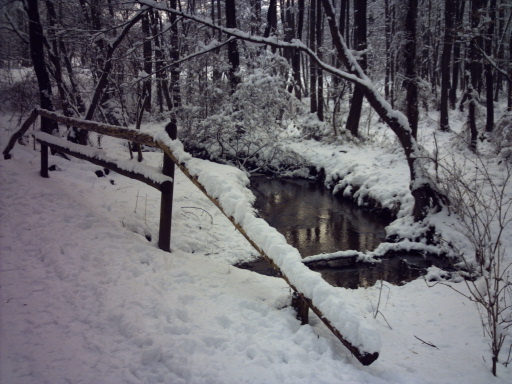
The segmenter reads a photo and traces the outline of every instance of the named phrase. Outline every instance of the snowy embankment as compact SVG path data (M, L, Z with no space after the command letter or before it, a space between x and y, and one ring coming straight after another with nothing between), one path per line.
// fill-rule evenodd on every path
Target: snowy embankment
M318 171L322 170L325 174L325 185L336 193L352 199L359 205L388 210L394 215L402 216L408 214L412 209L413 200L409 188L409 170L404 156L399 149L392 151L388 148L372 147L372 153L368 153L369 147L365 145L357 145L353 143L347 143L340 147L339 143L329 144L312 140L307 141L291 143L289 147L302 155L308 162L315 165Z
M288 244L284 236L262 219L256 216L253 206L255 197L248 188L249 180L244 172L236 168L193 158L184 151L182 143L176 140L170 140L165 132L157 136L157 141L165 143L173 152L180 164L184 165L188 170L205 188L209 195L217 199L222 207L226 215L234 219L236 223L240 225L248 236L275 264L292 285L315 305L330 324L353 346L359 350L361 354L371 354L378 353L380 349L380 335L361 312L350 303L342 299L342 289L333 287L324 280L318 272L313 272L302 263L302 258L298 250Z
M475 308L462 297L442 285L429 289L422 280L400 287L385 286L379 309L382 314L373 319L379 296L379 287L354 291L335 289L335 300L349 306L367 319L382 337L381 357L371 367L362 367L314 315L310 325L301 326L289 304L289 289L284 281L231 267L231 263L256 256L246 241L192 183L177 171L171 254L163 252L156 247L158 229L159 191L114 173L99 179L94 172L98 167L82 161L51 157L50 164L58 166L48 179L40 179L38 155L31 147L16 146L11 161L0 160L1 191L0 327L0 382L15 383L244 383L508 383L512 378L508 370L501 370L499 380L489 374L488 353ZM106 150L126 159L127 150L115 142L105 141ZM145 162L155 167L161 160L161 153L145 153ZM279 254L293 251L268 244L268 251ZM213 165L203 162L205 172L211 173ZM2 132L1 147L5 146L6 134ZM423 343L419 339L431 342L436 348ZM242 186L246 180L235 175ZM222 189L222 179L214 184Z

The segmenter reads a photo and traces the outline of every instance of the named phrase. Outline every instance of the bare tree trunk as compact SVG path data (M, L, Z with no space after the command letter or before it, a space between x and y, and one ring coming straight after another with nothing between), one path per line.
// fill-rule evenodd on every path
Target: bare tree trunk
M235 40L228 43L228 59L231 65L229 72L229 78L231 87L231 91L234 92L237 86L240 82L240 78L237 73L240 63L237 41ZM235 0L226 0L226 28L236 28L237 26Z
M147 13L141 20L141 30L144 35L143 48L143 60L144 64L143 66L144 72L148 75L152 75L153 67L152 55L153 53L151 36L149 15ZM152 77L148 76L146 80L144 80L143 85L142 97L143 99L143 107L146 111L151 112L152 100Z
M497 7L497 19L497 23L496 30L497 40L501 40L502 36L504 36L505 14L505 10L500 1ZM494 101L497 102L499 101L500 91L502 90L503 80L503 75L499 70L496 75L497 76L495 84L496 84L494 97ZM505 44L500 41L497 46L495 52L496 60L499 62L503 62L505 59Z
M52 88L50 78L46 67L44 47L44 37L38 9L38 1L27 1L27 13L29 21L29 30L30 52L35 74L38 82L40 103L41 108L52 111L54 110L52 99ZM58 126L55 121L42 117L41 120L41 127L42 131L51 134L58 131Z
M508 86L507 107L507 111L512 111L512 82L508 82ZM510 31L509 42L509 52L508 56L510 61L512 62L512 30ZM508 74L509 72L510 77L512 77L512 68L510 68Z
M318 88L317 93L317 114L320 121L324 121L324 93L323 70L318 66L317 79L317 84ZM321 1L317 1L316 22L316 30L317 54L320 60L323 60L323 55L321 49L323 43L322 38L323 33L322 20L322 6L320 2Z
M48 16L48 22L50 27L48 31L48 41L47 47L49 59L53 66L53 70L48 68L50 73L54 79L56 83L63 111L66 116L73 116L74 112L71 105L70 100L68 96L70 93L65 84L63 78L63 73L60 59L61 55L59 51L59 44L58 40L60 40L56 35L57 17L53 2L46 0L45 3Z
M293 5L291 0L286 0L286 4L285 8L282 13L284 17L282 21L284 32L284 40L287 42L291 42L293 38L295 38L296 34L295 27L295 15ZM284 56L291 65L294 52L294 48L287 48L283 50L283 58ZM293 85L290 85L290 92L293 88Z
M292 60L292 65L294 81L295 96L301 101L302 95L301 67L301 55L300 50L296 49L295 48ZM304 11L305 9L304 0L298 0L298 5L297 28L296 35L299 40L303 39L302 38L304 21Z
M159 14L154 11L150 11L151 29L153 37L155 50L155 64L156 80L158 92L158 101L160 112L163 112L163 100L164 98L169 112L172 108L172 104L167 81L167 72L164 68L164 58L163 49L161 41L161 36L159 36L159 32L161 31Z
M418 0L408 0L408 9L405 26L407 37L407 41L404 48L405 70L405 76L404 85L406 89L406 114L408 118L413 137L416 138L417 134L419 114L418 105L418 82L416 68L416 29L418 9Z
M317 78L318 72L316 62L312 59L310 59L310 113L318 113ZM316 15L317 8L316 4L318 0L311 0L310 4L309 27L309 43L310 49L314 52L316 52L316 24L317 20Z
M455 16L454 25L454 32L453 36L456 37L457 36L453 45L452 77L451 88L449 92L449 97L451 110L456 108L457 92L459 82L459 78L461 55L461 43L458 37L462 29L462 24L464 12L465 5L465 1L457 0L453 0L453 4L450 4L453 8Z
M277 31L277 0L270 0L267 13L267 25L264 32L264 37L268 37L272 35L275 35Z
M482 37L478 32L471 40L469 45L470 77L471 75L470 84L468 84L467 97L469 101L468 114L468 122L470 129L470 142L469 146L471 150L476 151L477 145L478 132L476 122L476 104L478 101L479 93L481 86L482 65L480 61L481 59L481 55L479 49L482 45ZM472 0L471 5L471 26L474 31L476 31L480 23L480 12L485 0Z
M28 1L26 4L26 9L29 21L29 31L30 53L39 88L40 104L41 108L53 111L52 96L52 88L45 61L44 46L44 36L39 14L38 5L38 1ZM41 176L48 178L48 145L41 144ZM58 123L45 117L41 117L41 130L49 134L58 131Z
M389 11L389 17L388 21L390 34L389 39L390 48L387 54L387 58L389 66L389 100L392 107L394 108L395 102L395 85L396 63L396 57L395 50L391 48L392 38L396 32L396 9L395 4L391 3Z
M171 112L171 121L174 117L177 109L181 107L181 97L180 76L181 78L180 66L176 64L172 66L170 72L171 82L170 86L171 92L172 107ZM170 14L171 32L170 57L173 63L177 63L180 57L179 44L178 19L174 13ZM177 10L178 0L170 0L170 7Z
M390 13L389 4L389 0L385 0L385 32L386 54L386 59L385 78L384 91L386 99L389 100L390 96L390 75L391 53L391 38L392 40L391 32Z
M354 49L361 52L359 61L361 68L365 71L367 67L366 54L364 51L367 47L367 23L366 19L367 13L367 0L359 0L354 3ZM346 129L355 137L359 137L359 126L364 96L364 90L358 85L356 85L352 96L349 114L347 120Z
M492 132L494 128L494 81L493 68L490 62L486 62L485 67L486 89L486 108L487 112L486 127L486 132ZM487 35L485 43L484 42L486 55L490 57L493 55L492 46L494 38L495 20L497 16L496 7L496 0L490 0L488 12L488 24Z
M449 131L450 127L449 125L448 108L448 100L450 84L450 69L451 55L453 43L453 22L454 10L453 8L454 4L452 0L445 0L445 31L441 65L441 88L440 111L440 131Z

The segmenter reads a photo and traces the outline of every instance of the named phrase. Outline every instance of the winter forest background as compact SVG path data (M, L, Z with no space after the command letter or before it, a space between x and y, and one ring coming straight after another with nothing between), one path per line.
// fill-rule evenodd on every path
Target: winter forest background
M87 120L152 131L174 121L178 127L178 136L186 151L199 158L234 166L247 174L262 173L288 177L316 178L330 189L392 218L385 250L414 249L452 258L459 272L449 276L433 269L428 275L478 306L481 325L489 347L487 364L495 375L511 362L512 290L511 264L512 150L512 4L510 0L204 0L132 1L110 0L0 0L0 114L11 125L1 133L10 136L36 107ZM107 138L41 118L41 130L85 147L103 148ZM149 149L133 143L121 149L135 161L155 161ZM350 372L349 379L365 382L369 377ZM397 377L378 374L380 382L393 382ZM164 358L158 354L147 359L164 363ZM384 248L364 257L383 256ZM429 382L427 373L417 382ZM31 140L28 135L19 142L26 144ZM321 373L313 379L323 383ZM370 167L364 159L375 159Z
M298 128L307 136L316 138L344 135L354 137L364 136L369 121L366 113L361 119L364 96L364 88L337 76L335 69L343 68L333 33L342 35L351 54L392 107L405 113L415 138L420 111L440 110L440 130L449 130L448 109L468 110L469 145L476 150L478 139L477 118L485 119L485 132L491 133L501 122L494 112L496 102L504 102L511 109L510 76L510 5L508 1L489 0L471 1L334 1L332 13L337 30L332 30L321 1L206 1L136 2L112 1L58 1L28 2L28 9L19 1L2 1L2 69L36 68L48 74L39 86L48 88L47 107L61 111L68 116L80 116L117 125L140 125L146 121L164 121L172 116L179 121L180 137L193 150L214 159L228 159L249 170L260 169L275 171L294 164L273 164L271 160L276 150L275 139L283 129ZM25 113L38 103L35 73L30 71L18 71L16 80L7 75L2 78L3 109ZM69 138L85 144L87 139L73 131L67 133ZM30 35L29 20L38 25Z

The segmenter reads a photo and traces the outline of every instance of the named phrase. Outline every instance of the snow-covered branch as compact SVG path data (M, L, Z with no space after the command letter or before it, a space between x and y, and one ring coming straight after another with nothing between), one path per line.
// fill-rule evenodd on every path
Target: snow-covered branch
M224 46L228 44L232 41L236 39L235 37L231 37L224 42L220 42L216 40L213 41L202 49L195 52L177 61L171 63L163 67L156 70L150 74L144 74L140 76L133 82L134 84L138 82L146 80L153 75L166 70L174 66L177 66L184 62L188 61L192 59L211 52Z
M159 3L149 0L138 0L138 3L163 11L172 13L189 20L226 34L234 38L258 45L264 45L279 49L280 48L297 49L309 56L324 70L348 81L364 85L361 79L352 74L332 66L326 63L319 58L317 54L304 44L301 40L295 39L290 42L283 41L274 36L268 37L258 36L233 28L228 28L215 24L210 20L185 13L185 12L166 7L163 3Z
M485 51L478 45L476 45L482 56L493 68L505 77L508 82L512 84L512 78L510 74L506 71L500 68L493 58L491 56L487 55Z

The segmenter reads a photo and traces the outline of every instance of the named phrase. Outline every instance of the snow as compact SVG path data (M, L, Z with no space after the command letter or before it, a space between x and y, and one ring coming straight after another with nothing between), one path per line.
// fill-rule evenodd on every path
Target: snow
M183 145L177 140L172 140L163 133L156 137L157 142L165 144L170 147L180 164L184 164L192 175L201 183L212 197L218 199L226 214L234 219L245 230L248 235L274 262L295 287L309 298L331 323L348 341L362 352L372 353L380 351L380 338L374 327L365 320L364 315L347 303L342 297L344 289L333 287L323 280L319 273L312 271L303 264L301 256L298 251L287 243L285 237L267 224L263 219L256 217L253 207L254 195L246 188L250 181L243 172L233 167L217 164L198 159L194 159L183 150Z
M39 131L33 133L33 135L36 139L40 139L49 144L53 144L85 156L110 163L114 163L122 170L139 174L152 181L156 184L162 184L165 182L171 182L173 181L172 177L163 175L161 170L153 166L142 164L135 161L115 159L108 157L103 149L79 145L49 134Z
M369 198L379 202L381 207L397 213L399 217L407 214L412 210L413 200L409 190L409 172L404 155L383 147L374 147L372 156L368 156L368 149L364 146L353 144L344 145L343 149L336 143L331 144L323 143L313 140L291 143L290 148L301 154L309 162L324 170L326 174L326 187L333 188L333 192L351 196L355 187L359 188L354 197L361 206L365 205L364 201Z
M313 314L308 325L301 326L290 306L290 290L285 281L232 267L233 262L255 258L256 252L202 193L177 169L173 213L172 254L157 249L159 192L144 184L112 173L106 178L99 178L93 173L98 167L82 161L50 157L50 165L56 164L61 171L51 172L48 180L38 176L39 156L30 146L15 146L12 160L0 160L0 233L0 382L10 383L332 383L511 383L511 371L499 365L498 378L491 376L488 343L482 332L478 312L468 300L440 283L430 288L420 279L400 287L380 283L368 289L347 290L316 283L316 276L298 266L298 256L266 222L254 216L250 205L254 199L245 187L248 178L236 169L190 158L175 140L173 148L236 219L289 274L304 278L303 286L326 310L327 318L344 319L344 311L359 314L346 327L357 330L365 345L371 347L373 334L380 335L380 358L370 366L363 368ZM308 143L310 158L326 168L334 187L342 175L352 181L337 188L346 188L356 182L367 182L360 190L391 206L399 201L403 216L411 208L400 154L374 148L371 153L355 145L343 153L327 147L323 150ZM128 158L127 150L118 141L103 139L105 152L117 158ZM146 166L161 166L161 153L144 153ZM0 146L6 146L8 121L4 118ZM341 159L352 164L348 174ZM431 270L428 275L440 277L441 271ZM368 168L367 179L356 176ZM465 285L458 284L457 288L466 293Z

